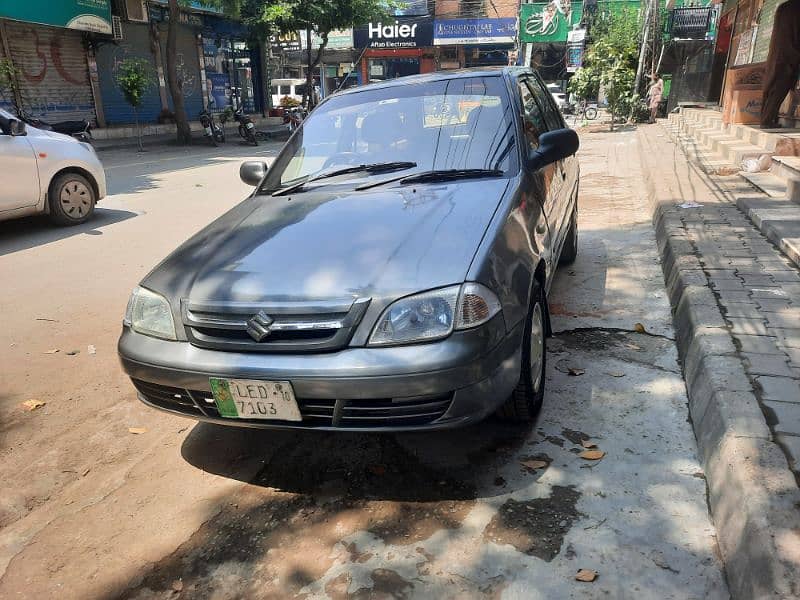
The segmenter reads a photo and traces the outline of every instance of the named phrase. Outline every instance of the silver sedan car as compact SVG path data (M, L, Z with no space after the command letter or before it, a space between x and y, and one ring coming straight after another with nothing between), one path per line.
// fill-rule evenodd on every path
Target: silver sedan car
M162 410L220 424L251 427L389 431L438 429L465 425L495 413L521 421L533 420L543 400L548 314L546 298L558 263L574 260L577 251L578 137L563 121L539 75L521 68L471 70L414 76L348 90L322 102L287 143L269 170L264 163L243 163L239 174L256 188L251 196L185 242L146 276L130 297L119 345L121 361L144 403Z
M0 171L13 175L4 178L3 185L0 189L0 221L29 215L46 214L58 225L73 225L83 223L92 216L96 203L106 195L106 181L103 167L92 146L67 135L26 126L23 121L0 109Z

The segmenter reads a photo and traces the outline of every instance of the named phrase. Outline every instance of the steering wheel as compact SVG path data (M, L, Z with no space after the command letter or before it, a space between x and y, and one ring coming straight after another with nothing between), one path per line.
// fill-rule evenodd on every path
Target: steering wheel
M352 152L339 152L326 159L322 167L324 169L334 165L353 165L358 164L358 157L356 153Z

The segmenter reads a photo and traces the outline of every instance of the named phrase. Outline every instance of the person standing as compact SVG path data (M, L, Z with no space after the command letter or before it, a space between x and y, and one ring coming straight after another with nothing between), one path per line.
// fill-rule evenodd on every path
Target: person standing
M788 0L777 8L774 21L773 30L767 61L763 92L761 119L761 128L774 128L779 127L778 118L780 106L786 96L795 86L800 75L800 0Z
M663 97L664 86L664 82L657 73L651 73L651 82L647 94L649 101L650 114L649 123L655 123L659 107Z

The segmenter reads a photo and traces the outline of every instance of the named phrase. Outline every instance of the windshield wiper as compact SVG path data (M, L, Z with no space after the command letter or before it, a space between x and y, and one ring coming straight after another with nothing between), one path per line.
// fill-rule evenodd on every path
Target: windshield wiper
M416 167L418 163L409 161L395 161L393 162L388 162L356 165L324 172L312 177L308 177L295 184L280 189L274 192L271 196L279 196L288 194L299 190L307 184L316 181L341 175L360 172L377 173L398 170L403 170Z
M366 183L355 188L357 192L395 182L406 183L433 181L443 181L462 178L473 178L503 176L504 171L500 169L450 169L448 170L437 170L425 171L410 175L404 175L375 182Z

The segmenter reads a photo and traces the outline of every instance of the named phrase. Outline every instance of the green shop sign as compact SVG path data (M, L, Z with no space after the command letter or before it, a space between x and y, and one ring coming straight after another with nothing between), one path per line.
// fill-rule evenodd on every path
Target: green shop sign
M566 42L568 32L572 30L572 26L580 22L582 15L582 1L553 0L549 2L544 2L525 4L521 5L520 12L520 21L519 36L521 42Z
M0 17L21 21L105 34L112 35L110 0L0 0Z

